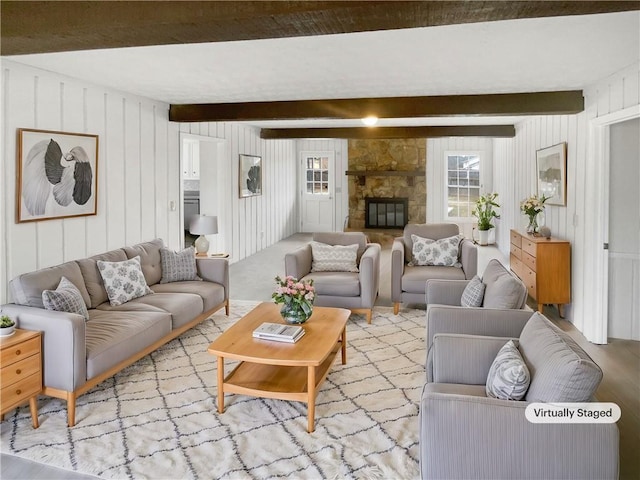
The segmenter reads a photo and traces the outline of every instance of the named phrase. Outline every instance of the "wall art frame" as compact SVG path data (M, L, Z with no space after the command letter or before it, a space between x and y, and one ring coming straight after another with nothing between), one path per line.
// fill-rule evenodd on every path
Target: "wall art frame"
M567 180L566 176L567 164L567 145L565 141L556 145L540 149L536 151L536 167L537 189L538 198L544 195L547 199L544 205L553 205L566 206L566 200Z
M261 195L262 193L262 157L253 155L241 154L239 156L239 197L242 198Z
M98 135L22 128L17 130L16 201L16 223L58 219L96 215L98 194Z

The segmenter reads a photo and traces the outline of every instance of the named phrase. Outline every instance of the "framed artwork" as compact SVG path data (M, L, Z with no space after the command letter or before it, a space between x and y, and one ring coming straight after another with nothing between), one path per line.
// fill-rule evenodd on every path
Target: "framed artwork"
M261 156L256 156L241 154L239 156L239 194L240 198L262 195L262 183L261 160Z
M74 217L96 215L97 209L98 135L27 129L18 129L17 136L18 153L17 158L16 223Z
M538 150L536 152L537 190L538 197L544 196L549 199L544 203L547 205L558 205L562 206L566 205L566 191L567 187L566 174L566 141L556 145Z

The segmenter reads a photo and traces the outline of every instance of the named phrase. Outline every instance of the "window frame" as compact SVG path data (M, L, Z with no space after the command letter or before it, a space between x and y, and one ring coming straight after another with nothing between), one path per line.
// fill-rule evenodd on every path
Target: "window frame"
M477 220L471 213L474 202L469 202L469 216L449 216L449 179L449 157L456 156L477 156L479 160L479 177L478 194L482 196L484 189L484 163L485 152L481 150L449 150L444 152L444 156L443 160L444 164L444 191L443 210L444 220L456 223L472 223ZM453 187L460 187L460 185L453 185ZM468 191L470 186L467 186Z

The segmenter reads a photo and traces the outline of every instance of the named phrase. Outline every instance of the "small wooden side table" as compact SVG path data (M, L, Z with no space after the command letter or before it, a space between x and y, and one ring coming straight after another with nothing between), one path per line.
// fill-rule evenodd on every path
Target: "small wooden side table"
M42 390L41 332L17 329L12 336L0 337L0 360L1 414L3 420L5 413L17 407L29 399L33 428L38 428L37 396Z

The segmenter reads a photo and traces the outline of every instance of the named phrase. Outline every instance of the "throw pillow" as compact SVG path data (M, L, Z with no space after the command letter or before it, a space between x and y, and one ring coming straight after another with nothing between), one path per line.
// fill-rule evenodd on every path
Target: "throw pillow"
M160 251L162 271L162 275L160 283L166 283L182 281L201 280L197 273L195 254L195 247L189 247L179 252L175 252L166 248L161 248Z
M483 302L484 308L505 309L517 309L521 307L527 296L527 291L526 287L521 281L510 274L505 272L501 275L493 282L488 282L485 291Z
M79 290L73 283L63 276L60 281L56 290L44 290L42 293L42 299L45 309L49 310L80 314L85 320L89 320L89 314L85 303Z
M323 272L327 271L336 272L358 272L357 260L358 244L348 245L330 245L313 241L310 243L312 251L312 272Z
M128 260L119 262L110 262L98 260L97 265L101 275L111 305L116 306L121 305L133 299L154 293L149 288L143 274L140 262L140 256Z
M458 262L459 254L459 246L464 237L461 235L457 235L436 240L425 238L412 234L411 236L413 244L412 251L412 259L409 266L425 266L429 265L442 266L454 266L459 267L462 265Z
M478 307L482 306L485 289L485 285L476 274L472 279L467 285L464 290L461 299L461 305L464 307Z
M489 370L486 386L486 394L491 397L506 400L521 400L525 395L530 383L530 375L527 367L513 340L509 340L499 351Z

